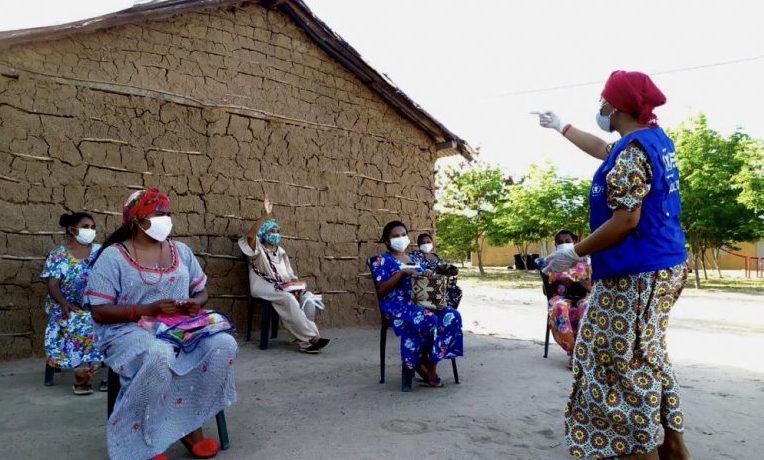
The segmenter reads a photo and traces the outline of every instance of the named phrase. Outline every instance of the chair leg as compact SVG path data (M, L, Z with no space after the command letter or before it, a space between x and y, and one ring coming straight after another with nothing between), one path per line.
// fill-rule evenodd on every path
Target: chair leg
M269 331L271 323L271 308L266 304L261 304L261 323L260 340L259 347L262 351L268 349Z
M456 359L452 357L451 361L455 384L459 384L460 383L459 378L457 367Z
M114 409L115 403L118 395L120 391L121 384L119 375L109 368L108 373L108 378L107 407L107 418L110 417Z
M279 322L280 318L278 314L272 304L273 303L269 303L268 308L270 309L271 319L271 338L276 339L278 335Z
M415 373L414 369L409 369L406 365L402 363L402 367L401 390L403 392L412 392L412 386Z
M246 340L248 343L251 339L251 335L252 327L254 316L254 300L251 296L248 303L247 320L246 336Z
M386 341L387 327L384 326L381 328L380 335L380 383L381 384L385 383L385 363L386 345Z
M53 386L54 384L54 376L56 368L55 369L52 365L51 367L46 361L44 380L44 386Z
M227 430L227 426L224 412L222 409L216 416L216 420L218 432L220 447L221 450L226 450L230 448L230 443Z
M548 358L549 339L550 337L550 329L548 321L547 320L545 337L544 354L543 358Z

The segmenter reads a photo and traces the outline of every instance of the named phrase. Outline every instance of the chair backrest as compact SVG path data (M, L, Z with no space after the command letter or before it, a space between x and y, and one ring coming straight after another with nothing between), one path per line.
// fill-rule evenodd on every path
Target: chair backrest
M554 294L549 283L549 277L540 270L538 272L541 278L542 282L542 289L544 294L547 298L549 301Z
M382 323L383 325L387 325L387 321L383 312L382 311L380 303L380 297L376 290L377 286L376 280L374 278L372 273L371 280L374 288L375 296L377 300L377 305L380 312ZM371 256L367 257L366 261L367 267L371 275L372 269L373 260L379 256Z

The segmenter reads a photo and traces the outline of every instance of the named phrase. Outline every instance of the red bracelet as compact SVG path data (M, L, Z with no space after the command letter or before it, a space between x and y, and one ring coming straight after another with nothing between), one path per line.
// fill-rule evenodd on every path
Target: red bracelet
M572 125L570 124L566 124L561 131L561 135L564 136L565 136L566 132L570 129Z

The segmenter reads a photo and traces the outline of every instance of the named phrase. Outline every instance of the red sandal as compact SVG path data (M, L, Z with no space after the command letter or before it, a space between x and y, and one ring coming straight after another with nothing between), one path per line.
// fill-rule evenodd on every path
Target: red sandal
M169 460L169 458L165 453L161 453L151 457L151 459L149 460Z
M186 437L182 437L181 441L183 444L195 458L207 459L215 457L219 451L219 445L214 439L206 437L196 442L192 441Z

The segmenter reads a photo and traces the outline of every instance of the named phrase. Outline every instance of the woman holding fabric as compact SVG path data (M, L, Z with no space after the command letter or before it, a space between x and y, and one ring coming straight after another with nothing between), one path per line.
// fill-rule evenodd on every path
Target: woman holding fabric
M301 308L297 296L306 289L305 283L299 281L293 270L287 252L280 246L281 240L280 227L276 221L271 218L272 205L267 196L264 200L265 215L253 225L248 234L239 240L240 249L249 259L249 275L251 295L271 302L287 330L295 337L299 344L299 351L311 354L319 353L331 340L321 337L317 326Z
M122 387L107 426L108 453L111 459L168 459L164 452L173 442L180 440L196 458L210 458L217 454L219 447L215 439L204 437L201 427L204 422L235 401L233 361L237 353L237 345L231 334L219 333L201 340L196 348L188 352L174 349L172 345L136 324L142 316L152 317L181 313L194 317L207 301L206 276L190 248L183 243L167 239L171 231L170 202L167 195L154 188L133 193L123 206L123 225L110 236L97 256L87 285L86 298L96 322L96 342L105 355L105 363L120 376Z
M371 269L382 313L389 319L395 334L401 337L401 359L405 369L418 372L427 386L442 388L443 384L437 373L437 365L440 360L463 356L463 338L461 317L458 311L450 307L435 311L424 308L413 303L411 299L412 277L432 276L433 272L410 258L405 252L410 243L405 224L399 221L393 221L386 224L383 230L381 241L389 249L372 260Z
M446 264L440 256L434 252L434 240L431 234L427 233L420 233L417 238L417 249L409 253L409 257L415 262L430 270L434 273L439 273L445 271L450 272L449 277L449 283L446 294L447 299L447 303L450 307L457 308L462 298L462 289L456 285L456 275L459 271L455 266Z
M653 109L665 103L666 98L646 74L638 72L614 71L606 81L596 119L600 128L608 132L617 131L622 137L612 144L560 121L551 111L540 114L540 125L555 129L584 152L603 161L593 178L590 196L590 236L573 246L557 250L545 259L546 272L567 270L587 255L591 255L594 284L587 313L582 321L574 352L574 383L566 412L566 435L571 454L577 457L636 459L689 459L690 455L683 441L684 417L680 404L679 387L666 350L666 330L671 309L683 289L687 277L685 241L680 222L679 174L672 141L657 124ZM663 443L658 447L661 426L664 431Z
M74 369L74 383L73 390L75 395L88 395L94 393L89 382L99 366L103 357L93 343L93 322L90 311L83 308L83 297L90 270L90 265L100 247L94 240L96 236L95 223L91 215L82 212L61 215L58 224L65 229L67 240L65 244L55 247L48 255L40 278L47 283L48 293L44 306L49 319L44 338L44 343L48 364L53 367Z

